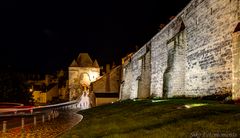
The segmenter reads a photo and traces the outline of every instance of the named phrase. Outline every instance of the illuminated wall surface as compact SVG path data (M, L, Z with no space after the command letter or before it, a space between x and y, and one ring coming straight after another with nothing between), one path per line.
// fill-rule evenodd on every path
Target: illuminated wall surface
M95 93L119 93L119 89L120 85L119 81L121 80L121 66L118 66L114 68L108 73L106 73L100 78L96 81L92 83L92 91Z
M76 61L74 60L70 66L69 69L69 82L70 96L69 94L70 100L72 100L78 98L82 93L84 85L86 87L90 87L90 83L96 81L96 80L100 75L100 69L96 61L94 62L93 62L87 53L80 53Z
M46 91L38 90L33 91L33 98L34 102L39 103L45 103L49 102L53 100L53 97L58 97L59 95L59 90L57 85L54 86L50 89Z
M123 75L121 89L121 99L136 98L145 98L150 96L157 97L168 97L184 95L187 96L199 96L217 94L231 93L234 99L240 98L240 78L240 49L239 51L240 43L240 26L238 26L240 15L240 4L239 0L192 0L175 18L158 33L136 53L131 57L131 61L123 64Z
M114 102L118 100L119 100L119 92L121 77L121 70L122 72L121 66L118 66L113 68L106 73L100 78L94 82L92 82L91 87L91 91L93 91L95 95L96 99L96 106L105 104Z

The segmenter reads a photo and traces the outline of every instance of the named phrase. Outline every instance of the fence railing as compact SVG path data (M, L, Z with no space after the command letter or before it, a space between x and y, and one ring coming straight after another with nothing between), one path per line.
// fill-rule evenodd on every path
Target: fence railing
M58 117L60 112L60 110L66 110L70 109L77 108L77 105L78 101L76 100L74 101L50 105L34 107L26 106L27 107L21 106L12 108L8 108L0 109L0 121L2 121L2 132L5 133L9 128L20 127L23 129L24 129L25 125L30 123L36 126L38 121L43 123L46 121L50 121ZM7 123L10 122L15 119L16 120L15 123Z

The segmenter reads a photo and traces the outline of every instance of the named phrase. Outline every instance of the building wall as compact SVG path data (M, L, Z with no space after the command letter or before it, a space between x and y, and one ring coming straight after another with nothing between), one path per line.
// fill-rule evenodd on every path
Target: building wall
M96 101L95 101L97 106L99 105L108 104L117 101L119 98L119 92L121 77L121 66L118 66L110 70L110 66L109 69L108 73L104 74L103 76L91 84L91 92L92 90L95 95L96 99ZM105 96L102 96L98 97L98 94L102 94ZM117 94L114 96L109 96L113 94Z
M150 53L148 45L144 45L139 51L132 55L131 59L127 62L123 64L123 71L121 89L121 99L125 99L142 98L146 98L150 96L150 66L151 68L150 61Z
M119 98L96 98L96 106L104 105L105 104L109 104L113 102L115 102L119 100Z
M121 66L119 66L113 69L108 73L104 74L102 77L91 84L92 86L92 91L95 93L101 92L100 93L104 92L108 93L106 92L115 92L119 93L120 82L121 78L120 79L121 75Z
M53 97L58 97L59 95L59 90L57 85L55 85L55 86L50 89L50 90L46 92L40 91L33 91L33 95L32 93L33 96L34 102L39 103L46 103L52 101Z
M215 94L232 93L232 85L239 82L239 79L232 79L233 75L233 72L237 72L235 76L238 76L239 65L232 61L239 61L238 51L234 57L232 51L233 44L233 33L239 21L240 9L239 11L240 3L238 0L192 0L176 17L157 34L147 43L151 45L150 52L151 58L151 74L150 95L154 97L169 97L181 95L192 96L199 96ZM138 65L138 58L145 45L138 52L133 55L131 63L125 66L125 73L121 96L124 99L137 97L137 84L136 77L140 75L140 65ZM238 93L238 88L235 84L235 92ZM237 41L235 47L239 46Z
M120 86L121 76L121 66L118 66L116 67L110 71L109 82L109 86L111 87L109 87L111 92L115 92L119 93Z
M40 99L39 103L45 103L46 105L47 101L47 93L45 92L41 92L40 95Z
M150 97L150 92L151 76L151 57L150 48L149 50L150 45L146 45L146 50L144 55L142 55L141 60L140 58L142 64L141 67L141 73L138 79L138 93L137 98L146 98Z
M47 97L45 92L39 91L34 91L33 94L33 98L35 103L47 103Z
M232 85L233 89L232 88L233 98L235 100L240 99L240 84L239 86L240 82L240 32L238 31L233 34L233 81Z
M68 93L68 86L64 87L58 89L59 93L59 98L63 100L67 100L69 96Z
M59 92L58 85L55 85L55 86L50 89L50 90L46 92L46 98L47 102L48 102L52 101L53 97L59 97Z
M128 99L130 98L132 82L133 82L132 79L133 81L132 70L132 65L130 61L129 63L127 63L123 64L123 72L121 85L120 90L120 98L123 99Z
M33 97L34 102L40 102L40 97L41 91L33 91L33 95L32 93Z
M162 88L163 94L162 96L166 98L169 97L181 95L184 95L185 89L185 83L186 61L186 54L185 49L186 51L186 45L184 40L185 38L185 31L183 30L181 30L171 39L167 42L167 59L166 68L164 72L163 73L163 84Z
M80 95L82 91L82 86L87 86L89 87L91 82L96 81L97 77L98 79L100 75L100 68L88 67L69 67L69 80L70 96L70 100L79 96L81 96Z

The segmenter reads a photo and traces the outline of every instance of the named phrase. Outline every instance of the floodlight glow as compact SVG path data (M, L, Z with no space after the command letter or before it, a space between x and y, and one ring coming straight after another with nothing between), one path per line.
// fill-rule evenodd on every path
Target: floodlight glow
M169 101L167 100L152 100L153 103L160 102Z
M190 108L204 106L209 105L205 103L198 103L196 104L192 104L184 105L185 108Z

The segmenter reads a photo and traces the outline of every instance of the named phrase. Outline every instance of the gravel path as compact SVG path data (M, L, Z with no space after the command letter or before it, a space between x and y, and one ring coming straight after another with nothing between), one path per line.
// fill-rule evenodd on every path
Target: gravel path
M33 124L25 125L24 131L23 129L22 131L21 127L16 128L7 130L7 132L5 133L0 132L0 137L9 138L53 138L61 134L67 130L71 128L77 124L82 120L83 116L76 113L78 111L76 110L66 110L68 111L64 111L60 112L59 116L53 120L47 121L47 119L45 123L39 122L38 121L36 126L33 126Z

